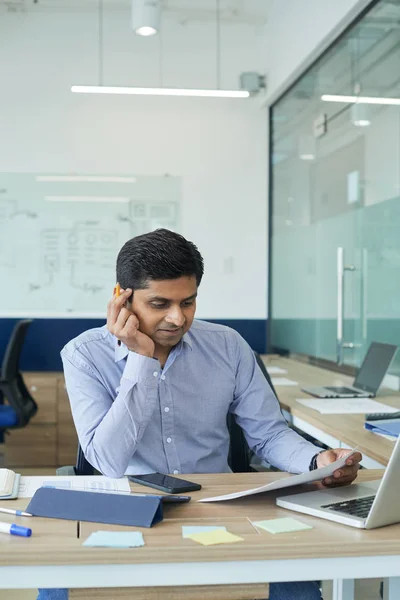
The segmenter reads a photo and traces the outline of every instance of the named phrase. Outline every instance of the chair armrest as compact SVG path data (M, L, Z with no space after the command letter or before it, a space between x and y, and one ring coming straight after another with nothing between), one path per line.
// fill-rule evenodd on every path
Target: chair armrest
M76 474L76 468L73 466L63 466L56 469L56 475L59 476L75 476Z

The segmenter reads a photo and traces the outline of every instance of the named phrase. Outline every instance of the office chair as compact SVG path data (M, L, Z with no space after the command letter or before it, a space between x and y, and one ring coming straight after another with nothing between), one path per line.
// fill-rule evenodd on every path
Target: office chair
M19 369L19 361L24 341L28 328L33 320L20 320L15 326L13 330L5 352L1 368L0 377L0 442L2 442L4 433L7 429L21 428L27 425L30 420L37 412L37 404L26 387ZM8 404L4 404L4 398L7 399Z
M230 445L228 457L228 463L233 472L250 472L253 470L250 465L250 462L252 454L249 448L243 432L239 425L237 424L233 415L230 412L227 417L227 425L230 437ZM57 469L57 475L93 475L95 470L85 457L80 444L78 444L76 466L65 466ZM259 354L254 352L257 363L275 395L276 393L271 381L270 377Z

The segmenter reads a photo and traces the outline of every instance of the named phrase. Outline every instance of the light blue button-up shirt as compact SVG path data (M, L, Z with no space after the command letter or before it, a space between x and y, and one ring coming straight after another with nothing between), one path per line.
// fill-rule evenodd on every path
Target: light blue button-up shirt
M110 477L153 472L170 473L203 473L228 471L229 433L227 427L227 413L232 412L244 433L250 448L261 458L283 470L295 473L306 471L313 456L320 450L289 429L282 415L277 401L255 360L252 350L237 332L227 327L195 320L178 345L172 349L163 370L158 360L143 356L130 351L124 345L118 346L116 338L104 327L88 330L67 344L61 352L68 394L80 443L88 461L103 474Z

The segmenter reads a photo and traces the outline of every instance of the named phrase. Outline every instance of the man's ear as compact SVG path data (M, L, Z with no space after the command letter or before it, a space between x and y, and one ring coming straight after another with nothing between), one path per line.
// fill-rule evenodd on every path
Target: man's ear
M129 308L127 309L132 310L132 306L134 298L134 294L132 291L132 293L126 302L126 308Z

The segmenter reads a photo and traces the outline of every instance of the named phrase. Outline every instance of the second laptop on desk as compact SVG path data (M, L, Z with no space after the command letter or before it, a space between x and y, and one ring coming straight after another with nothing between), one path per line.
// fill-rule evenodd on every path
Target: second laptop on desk
M353 386L327 386L307 388L302 388L303 391L319 398L332 398L375 397L397 349L395 345L373 342L370 346L358 373Z

